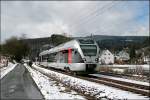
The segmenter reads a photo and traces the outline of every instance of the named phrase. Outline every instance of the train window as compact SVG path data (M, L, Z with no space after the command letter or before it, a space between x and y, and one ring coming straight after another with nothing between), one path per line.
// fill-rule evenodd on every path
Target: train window
M63 50L62 53L68 53L68 50Z
M47 61L48 57L48 55L43 55L42 58L43 61Z
M51 53L53 54L49 54L41 56L42 57L42 61L54 62L55 60L56 53Z
M96 56L97 52L97 48L96 45L80 45L80 46L82 50L84 55L87 56Z
M94 41L90 39L79 39L79 42L82 44L94 44Z

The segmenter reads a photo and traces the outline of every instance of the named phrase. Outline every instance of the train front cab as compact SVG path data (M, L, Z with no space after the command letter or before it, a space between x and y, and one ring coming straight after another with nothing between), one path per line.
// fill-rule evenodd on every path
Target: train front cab
M90 73L95 73L95 70L97 66L98 58L98 54L99 50L97 45L96 44L92 44L84 45L86 44L81 44L80 46L83 53L83 58L84 56L83 60L86 65L85 64L86 69L85 67L85 72Z

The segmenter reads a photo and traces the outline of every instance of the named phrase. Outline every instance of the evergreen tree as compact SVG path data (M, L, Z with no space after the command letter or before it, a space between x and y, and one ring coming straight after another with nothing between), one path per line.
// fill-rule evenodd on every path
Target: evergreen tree
M29 49L28 45L21 40L16 37L11 37L10 39L6 40L5 44L3 46L2 50L3 54L6 54L11 56L11 57L17 61L20 61L24 56L28 55Z
M56 46L58 45L66 42L72 40L72 38L63 36L63 35L54 34L50 36L52 37L50 39L53 45Z
M133 62L134 62L136 58L135 59L136 55L134 46L132 46L130 50L130 61Z

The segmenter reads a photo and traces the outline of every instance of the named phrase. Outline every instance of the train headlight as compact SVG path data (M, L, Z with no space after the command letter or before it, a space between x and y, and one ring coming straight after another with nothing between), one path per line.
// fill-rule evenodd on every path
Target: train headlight
M98 62L98 58L96 58L95 61Z
M83 61L86 61L86 58L83 58Z

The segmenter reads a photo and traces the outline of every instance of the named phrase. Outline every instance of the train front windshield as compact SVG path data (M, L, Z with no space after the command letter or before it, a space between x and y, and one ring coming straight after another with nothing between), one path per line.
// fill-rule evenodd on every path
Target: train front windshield
M83 52L84 56L96 56L97 52L97 48L96 45L80 45L81 48Z

